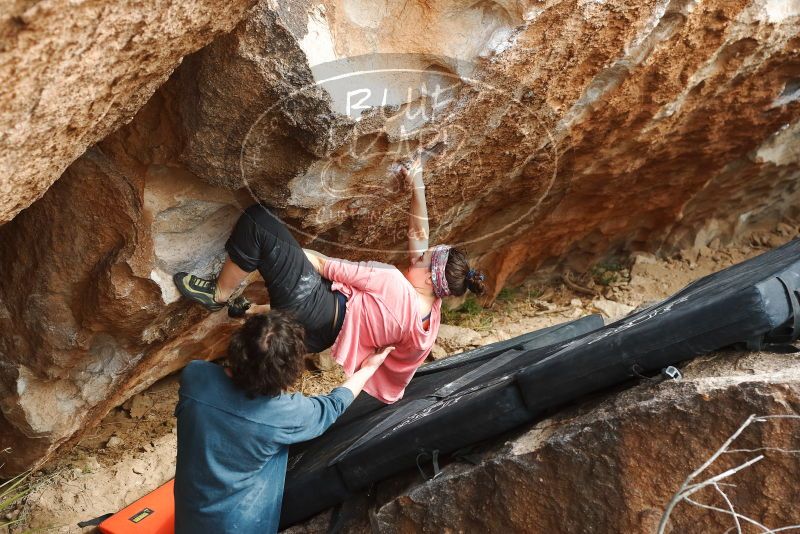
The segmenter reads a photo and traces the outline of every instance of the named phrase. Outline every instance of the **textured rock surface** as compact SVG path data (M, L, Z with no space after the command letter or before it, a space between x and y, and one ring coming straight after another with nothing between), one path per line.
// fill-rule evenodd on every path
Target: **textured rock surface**
M789 210L798 195L798 117L800 113L800 4L770 0L693 2L643 1L634 6L605 2L367 4L346 2L260 7L253 13L262 13L197 55L181 71L189 98L183 104L198 112L183 115L188 142L182 159L202 179L229 187L247 187L254 195L281 207L318 247L343 255L399 257L407 215L405 196L386 177L388 162L426 140L447 137L447 153L427 167L428 196L435 240L463 243L492 271L494 287L501 287L508 278L565 262L576 269L615 249L669 250L728 238L745 226ZM382 113L351 108L347 117L348 91L372 90L372 96L389 87ZM341 86L328 81L331 74L398 67L426 72L415 78L393 70L391 82L371 75L345 76ZM429 93L409 91L404 97L390 90L425 83ZM437 82L447 89L439 99L430 94Z
M159 97L139 115L138 123L80 157L43 198L0 229L0 259L3 281L0 291L0 370L1 448L10 447L16 452L5 468L16 470L40 458L133 394L166 374L182 367L190 359L215 357L225 351L227 336L236 325L223 314L210 315L185 303L165 304L176 299L169 275L182 267L208 272L219 264L221 247L239 210L230 194L187 177L185 171L163 165L161 157L169 151L169 133L159 129L159 120L169 112ZM124 150L143 146L143 138L161 131L159 150L138 152L139 160L133 161Z
M447 151L427 165L426 177L434 240L465 244L496 289L537 269L580 268L621 249L663 252L728 240L739 231L797 210L800 145L800 4L793 0L594 2L573 1L396 3L340 1L282 3L263 1L232 31L185 61L132 121L76 160L43 198L0 229L0 446L19 451L9 470L29 465L97 420L107 409L193 358L219 355L234 324L178 302L168 276L178 269L213 271L237 211L256 197L274 204L306 243L338 256L395 260L402 255L409 195L386 173L390 163L436 137L447 139ZM49 64L75 76L75 83L48 85L42 45L58 48L72 26L49 30L47 14L55 3L15 4L17 18L3 19L4 29L1 70L14 86L0 132L3 146L2 217L7 218L38 196L77 154L129 118L184 54L231 26L244 6L232 3L220 17L217 4L145 5L157 23L137 26L114 7L103 12L117 22L90 26L90 15L76 18L75 38L86 51ZM378 73L354 78L333 75L378 67ZM366 86L373 91L365 102L351 98ZM70 89L60 98L47 97L58 88ZM103 8L83 2L74 11ZM44 95L32 112L30 97Z
M729 485L722 486L737 512L772 528L800 524L797 481L800 474L800 416L800 356L725 353L689 365L684 369L685 381L640 386L620 394L611 394L597 406L596 401L543 421L504 442L485 446L474 466L466 462L450 463L436 479L421 484L418 472L379 484L372 501L360 497L343 509L346 531L395 533L412 532L655 532L667 503L692 471L701 466L750 415L791 415L795 418L754 423L728 449L743 451L725 454L695 481L700 482L761 454L765 458L725 480ZM735 525L731 516L681 502L674 510L667 532L725 532ZM331 519L327 513L289 530L294 534L325 531ZM696 501L727 510L725 502L711 487L692 496ZM742 520L745 532L762 532Z
M468 328L452 325L442 324L437 339L437 344L448 353L452 353L470 348L475 347L483 343L481 340L481 335L476 331Z
M130 2L46 0L5 2L0 18L0 78L5 86L0 101L0 224L6 222L41 196L69 165L89 147L130 120L179 64L182 57L199 49L219 34L231 30L255 0L173 2L166 0L146 0Z

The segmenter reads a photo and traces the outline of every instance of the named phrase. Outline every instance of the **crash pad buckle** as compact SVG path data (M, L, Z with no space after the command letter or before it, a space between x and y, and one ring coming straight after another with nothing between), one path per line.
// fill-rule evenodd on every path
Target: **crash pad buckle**
M441 473L438 462L439 450L435 449L430 453L424 450L419 453L416 458L416 464L419 471L423 479L427 481L430 480L435 480ZM420 463L420 458L424 456L430 456L433 470L433 476L428 477Z
M682 380L682 374L679 369L673 366L668 366L661 370L661 374L664 379L671 380Z

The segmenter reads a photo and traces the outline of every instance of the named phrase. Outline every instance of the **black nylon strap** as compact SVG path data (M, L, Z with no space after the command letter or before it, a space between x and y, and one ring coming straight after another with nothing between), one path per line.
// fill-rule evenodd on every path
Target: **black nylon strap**
M113 516L113 513L108 513L103 515L102 515L90 520L88 520L77 523L77 527L84 528L92 526L97 526L107 519Z
M423 480L433 480L437 478L441 473L438 462L439 449L435 449L430 453L423 451L418 454L416 458L416 463ZM433 469L433 475L429 478L424 471L420 462L420 458L426 456L430 456Z
M496 356L477 368L463 375L457 379L445 385L430 396L440 399L448 396L458 391L483 378L488 372L492 371L513 360L525 352L521 350L511 349L500 355Z

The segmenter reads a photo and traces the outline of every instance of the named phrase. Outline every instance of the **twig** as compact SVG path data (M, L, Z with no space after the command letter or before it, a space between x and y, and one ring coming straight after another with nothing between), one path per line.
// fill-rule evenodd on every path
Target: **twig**
M736 467L719 474L700 483L689 486L677 496L682 498L684 497L693 494L707 486L712 485L716 482L732 475L756 463L764 458L764 455L759 455Z
M783 415L775 415L759 416L754 419L758 422L765 422L772 419L800 419L800 415L792 415L787 414Z
M575 292L588 295L593 297L597 297L598 293L593 290L575 283L571 278L569 272L566 272L561 275L561 278L565 285L566 285Z
M756 417L753 413L747 419L721 447L702 465L688 476L669 502L659 524L658 530L658 534L664 534L664 532L670 516L675 506L691 493L685 493L692 480L710 466L743 431L752 421Z
M755 414L751 414L745 421L723 444L709 459L696 470L690 474L684 485L688 485L688 481L696 477L711 465L731 444L752 422L756 418Z
M794 454L800 451L769 447L750 449L729 449L730 445L735 441L748 426L754 422L765 422L775 419L800 419L800 415L777 415L757 416L753 413L742 424L722 445L710 458L688 476L668 503L657 530L658 534L663 534L672 512L677 504L684 500L693 505L732 515L737 533L742 534L741 524L740 520L744 520L761 528L767 533L777 532L800 527L800 525L783 527L776 529L771 529L752 519L737 513L732 502L722 489L721 485L731 485L719 482L756 463L765 457L763 454L753 458L737 466L698 483L691 482L701 474L718 459L721 455L736 452L745 452L774 451ZM713 486L720 494L728 506L728 510L703 504L693 500L689 496L708 486Z
M756 452L768 451L777 452L788 454L800 454L800 450L794 450L786 449L775 447L761 447L763 448L749 449L733 449L726 451L725 450L725 454L744 453L745 452L749 453Z
M533 313L533 316L540 316L549 315L567 312L572 310L574 308L568 307L562 307L560 308L555 308L550 310L546 310L540 311Z
M691 504L699 507L727 514L733 513L729 510L705 504L699 502L687 497L685 500ZM769 528L755 520L746 516L733 512L740 519L747 522L752 524L762 529L766 532L770 530Z
M735 510L733 505L726 493L721 489L719 485L715 483L713 486L717 491L723 498L727 504L734 519L736 529L738 534L742 534L741 525L738 515Z

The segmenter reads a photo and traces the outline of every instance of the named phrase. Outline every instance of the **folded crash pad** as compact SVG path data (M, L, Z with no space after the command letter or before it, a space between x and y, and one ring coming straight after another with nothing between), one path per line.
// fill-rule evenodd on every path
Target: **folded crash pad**
M611 386L638 373L655 372L668 365L738 343L757 349L765 343L793 342L800 334L800 238L784 246L694 282L667 300L611 325L534 363L519 374L519 386L527 405L536 410L551 408L569 401L583 394Z
M361 395L322 437L291 447L281 522L286 526L336 504L366 485L414 464L415 459L422 451L435 450L448 452L503 432L526 421L528 416L520 409L522 401L517 392L501 386L487 389L483 377L491 370L511 362L517 355L560 344L602 327L604 322L599 315L592 315L580 319L489 345L422 366L406 389L403 399L392 405L386 405L366 395ZM379 456L366 459L361 455L387 439L392 442L397 439L408 440L403 446L382 450ZM407 418L424 418L424 429L418 424L408 426L398 434L392 429ZM438 417L426 418L431 410L440 411L447 414L447 428ZM452 395L455 390L470 390L470 395ZM313 500L306 498L310 491L315 495ZM428 430L427 422L433 423Z
M359 398L325 435L290 450L281 522L285 527L338 503L372 483L431 458L502 433L542 416L547 411L583 396L704 353L742 342L755 349L763 344L793 342L800 333L800 239L786 245L692 283L672 297L610 325L545 346L514 344L487 359L465 357L454 366L422 373L410 383L403 400L391 406L375 407L373 400Z

